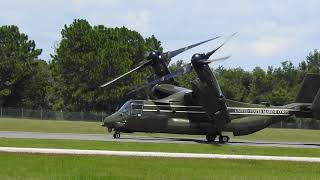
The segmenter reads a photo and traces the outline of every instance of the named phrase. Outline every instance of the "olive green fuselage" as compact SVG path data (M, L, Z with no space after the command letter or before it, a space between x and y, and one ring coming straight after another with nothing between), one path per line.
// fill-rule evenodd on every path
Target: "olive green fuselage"
M143 101L136 101L141 105L137 107L130 102L126 103L127 109L124 111L120 110L111 116L105 119L105 123L108 128L113 128L117 131L122 132L142 132L167 133L201 135L213 135L223 133L221 132L217 132L213 124L210 120L201 106L187 106L175 103L161 103L154 101ZM272 124L285 120L288 116L278 116L266 115L262 116L252 115L231 115L231 121L224 125L223 132L229 132L236 136L251 134L267 127ZM264 107L266 106L247 104L242 103L241 107L258 108ZM233 105L235 101L228 101L228 104ZM116 126L111 123L118 123Z

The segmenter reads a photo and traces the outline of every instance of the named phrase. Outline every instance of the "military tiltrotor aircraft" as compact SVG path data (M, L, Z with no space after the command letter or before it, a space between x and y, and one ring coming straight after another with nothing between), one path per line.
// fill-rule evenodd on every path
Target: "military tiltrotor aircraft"
M152 64L158 75L157 79L137 89L140 89L148 87L152 88L152 92L159 99L151 100L129 100L115 113L105 118L103 124L110 132L114 131L113 138L120 138L120 132L130 133L137 132L166 133L198 135L205 135L208 142L213 142L218 136L218 141L222 143L228 142L231 136L236 136L247 135L256 132L265 128L272 124L285 120L291 116L320 119L320 75L312 74L308 74L304 79L300 91L297 96L294 103L289 104L282 106L273 106L258 104L252 104L234 101L225 98L220 88L218 81L209 66L210 63L228 58L228 57L217 59L209 59L211 55L223 46L230 38L228 38L224 43L208 53L202 54L194 54L191 59L191 63L187 64L181 68L174 72L170 72L167 68L166 64L170 58L167 53L165 61L161 61L164 56L153 53L155 56L141 65L116 79L103 85L103 87L112 83L130 73L142 67L147 63ZM187 89L176 85L173 79L193 70L197 73L198 78L192 81L192 89ZM160 66L166 68L161 70Z

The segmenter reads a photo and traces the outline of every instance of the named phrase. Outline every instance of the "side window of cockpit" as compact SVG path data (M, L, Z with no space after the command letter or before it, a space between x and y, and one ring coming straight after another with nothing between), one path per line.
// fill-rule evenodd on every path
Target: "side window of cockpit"
M143 109L143 105L141 104L131 104L131 115L134 116L139 116L139 118L142 114Z

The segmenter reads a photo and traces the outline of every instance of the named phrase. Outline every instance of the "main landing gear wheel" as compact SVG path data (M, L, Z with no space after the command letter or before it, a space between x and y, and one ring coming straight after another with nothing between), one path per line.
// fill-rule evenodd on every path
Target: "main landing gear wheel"
M206 135L206 140L209 142L214 142L216 138L216 135Z
M229 142L230 138L228 136L224 136L220 135L219 137L219 141L220 143L224 143Z
M115 139L119 139L120 137L120 133L117 132L113 134L113 138Z

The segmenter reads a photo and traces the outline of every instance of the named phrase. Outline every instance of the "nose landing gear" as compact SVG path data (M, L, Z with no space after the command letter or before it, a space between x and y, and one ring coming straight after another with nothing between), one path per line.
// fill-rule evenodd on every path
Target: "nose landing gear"
M108 133L112 133L110 132L114 131L113 138L115 139L119 139L120 137L120 132L119 132L112 128L107 128Z
M115 139L119 139L120 137L120 133L119 132L115 132L113 135L114 140Z

